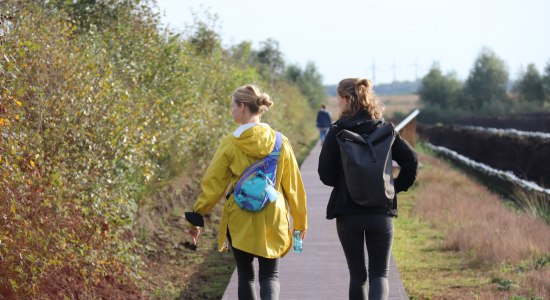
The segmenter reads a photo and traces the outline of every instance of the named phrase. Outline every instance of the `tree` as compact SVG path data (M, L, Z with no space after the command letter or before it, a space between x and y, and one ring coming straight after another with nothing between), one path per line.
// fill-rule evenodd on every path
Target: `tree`
M229 52L232 58L239 62L242 67L249 66L253 65L254 61L254 52L252 48L252 42L248 41L244 41L234 46L230 47Z
M308 62L304 70L302 70L298 65L291 65L286 69L285 73L288 80L298 85L302 94L308 99L309 107L316 108L323 104L327 98L327 94L322 82L322 77L318 71L316 65L312 62Z
M189 41L192 46L198 54L207 55L211 54L217 49L221 49L221 40L219 34L208 26L208 25L202 22L199 22L195 31L191 37L190 37Z
M545 99L545 102L550 102L550 60L546 65L542 79L542 83L543 91Z
M52 8L66 12L71 22L75 23L80 32L87 32L94 26L102 30L104 30L106 26L117 23L115 22L121 19L121 16L128 14L141 5L141 9L144 10L143 1L121 0L81 0L77 1L57 0L53 1L45 1L46 5Z
M541 104L544 102L544 93L543 89L542 78L540 74L536 68L534 64L528 64L527 70L519 80L514 88L514 90L518 95L521 101L531 102Z
M498 57L491 49L484 48L476 60L473 67L467 79L463 90L464 94L459 104L463 108L471 110L481 107L486 104L502 102L507 100L506 87L508 81L509 75L503 60Z
M421 86L418 91L420 97L425 104L438 106L442 108L451 108L456 106L462 86L462 82L457 78L455 73L448 73L447 75L443 75L438 64L434 64L426 76L422 78Z
M279 47L279 43L275 40L269 39L261 43L261 48L256 54L256 59L260 66L260 72L264 78L269 79L276 77L280 77L283 73L285 67L285 63L282 52Z
M286 74L286 78L292 82L297 83L302 76L302 69L297 65L293 64L287 67L285 72Z

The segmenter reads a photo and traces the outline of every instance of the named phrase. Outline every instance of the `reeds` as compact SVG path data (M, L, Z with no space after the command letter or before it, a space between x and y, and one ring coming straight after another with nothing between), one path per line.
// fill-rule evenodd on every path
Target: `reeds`
M544 220L550 225L550 195L542 193L534 192L529 192L521 188L517 188L514 192L513 198L519 205L523 210L532 215L536 217L540 218Z

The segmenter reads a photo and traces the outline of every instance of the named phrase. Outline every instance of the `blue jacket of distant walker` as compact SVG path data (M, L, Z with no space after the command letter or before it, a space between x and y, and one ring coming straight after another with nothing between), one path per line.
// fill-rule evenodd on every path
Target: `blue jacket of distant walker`
M321 109L318 111L317 118L317 127L320 128L328 128L332 125L332 121L330 115L326 110Z

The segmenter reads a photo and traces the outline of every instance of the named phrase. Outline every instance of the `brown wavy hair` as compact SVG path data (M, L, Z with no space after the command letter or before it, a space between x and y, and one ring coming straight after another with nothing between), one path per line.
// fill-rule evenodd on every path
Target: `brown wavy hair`
M379 119L383 117L384 106L376 95L372 87L373 85L369 79L363 78L348 78L340 81L337 88L337 94L341 97L348 99L349 102L346 110L342 112L341 117L350 117L355 115L361 111L366 111L372 119Z

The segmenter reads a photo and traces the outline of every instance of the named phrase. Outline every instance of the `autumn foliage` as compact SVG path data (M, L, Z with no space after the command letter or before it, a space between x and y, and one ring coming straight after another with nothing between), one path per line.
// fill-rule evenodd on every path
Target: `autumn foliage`
M311 124L313 111L298 87L281 79L265 82L255 67L233 57L219 45L214 45L206 55L198 51L188 37L160 29L158 17L150 7L137 1L101 1L91 10L69 1L13 1L2 1L2 40L0 51L0 298L58 298L98 299L107 291L109 298L139 298L140 257L135 253L138 245L134 236L134 224L143 199L154 189L192 168L204 169L220 138L234 127L230 117L231 92L237 87L250 82L258 84L273 97L276 106L266 115L266 121L296 142L316 134ZM302 148L304 143L295 143L293 147Z

